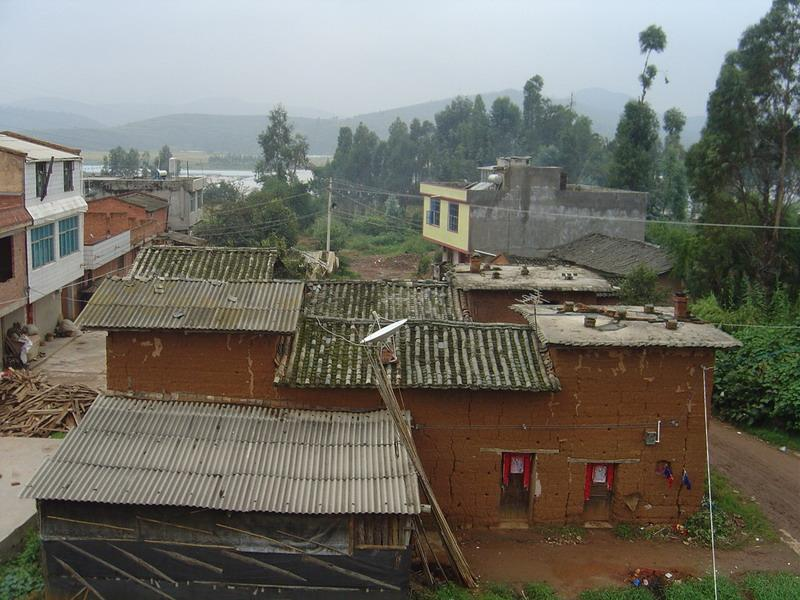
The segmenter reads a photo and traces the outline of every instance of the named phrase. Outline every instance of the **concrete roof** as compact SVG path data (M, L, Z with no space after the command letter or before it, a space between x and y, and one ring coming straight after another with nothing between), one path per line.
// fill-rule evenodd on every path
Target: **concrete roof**
M421 509L416 472L387 411L349 412L276 409L257 406L150 400L100 395L77 428L70 432L54 456L46 461L21 494L26 498L135 505L185 506L243 512L263 512L301 514L418 514Z
M402 388L549 391L559 390L560 386L546 352L531 327L518 325L473 323L461 321L410 321L395 336L394 344L398 361L386 366L392 384ZM376 328L373 320L325 319L305 316L299 328L285 376L279 382L294 387L325 388L361 388L375 386L372 370L365 352L370 351L359 342Z
M155 195L139 192L128 193L115 196L119 200L142 208L146 210L146 212L154 212L169 207L169 201L163 199Z
M614 306L590 307L579 312L564 312L562 307L553 306L518 304L511 307L524 316L539 332L544 341L550 345L593 347L662 347L685 348L733 348L741 346L740 341L712 325L700 322L679 321L677 330L670 330L665 327L665 322L673 317L672 308L659 307L654 314L643 313L642 307ZM585 316L595 316L597 325L593 328L584 326ZM616 310L626 310L626 318L620 321L612 316Z
M464 291L479 290L531 290L607 292L615 291L614 286L603 277L587 269L571 265L495 265L489 270L478 273L469 273L469 265L456 265L454 272L454 286ZM528 269L528 275L523 274L524 267ZM500 277L493 277L496 272Z
M0 147L19 153L25 154L28 161L49 161L51 157L57 160L81 160L81 156L77 153L73 153L67 148L55 145L50 145L46 142L38 143L33 138L29 138L9 132L2 132L0 135Z
M290 333L296 329L302 301L303 281L224 282L220 281L109 278L104 281L76 320L83 328L113 330L179 330L236 332L240 331Z
M384 319L397 320L403 318L418 319L457 320L461 318L460 310L455 299L454 291L449 284L436 282L404 281L320 281L307 284L303 310L305 314L323 317L335 317L359 319L371 319L373 310Z

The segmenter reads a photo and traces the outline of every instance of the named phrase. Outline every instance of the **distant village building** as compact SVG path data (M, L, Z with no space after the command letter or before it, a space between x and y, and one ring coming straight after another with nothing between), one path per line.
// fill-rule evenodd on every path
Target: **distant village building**
M24 195L24 208L31 217L26 231L24 243L18 228L5 244L12 252L12 273L26 265L27 283L24 294L27 298L27 314L21 322L34 324L42 334L53 331L60 317L72 318L79 312L78 281L83 276L83 225L87 204L82 195L81 151L7 131L0 133L0 153L3 157L0 172L0 190L10 191L14 199L5 201L17 209L19 194ZM7 321L20 319L19 312L2 322L5 330ZM23 279L16 274L14 285L18 288ZM12 211L12 220L18 220L21 213Z
M567 184L566 174L559 167L537 167L530 165L530 157L510 157L497 159L497 165L480 168L481 180L476 183L420 183L420 194L424 196L423 237L441 247L447 261L462 264L475 252L494 255L502 253L532 257L545 255L549 250L591 233L601 233L611 236L640 241L644 240L644 220L646 216L646 193Z
M156 196L169 202L169 210L168 229L179 232L188 232L203 218L203 193L206 183L205 176L171 176L163 178L127 178L102 176L86 177L84 181L86 198L116 195L128 192L142 192Z

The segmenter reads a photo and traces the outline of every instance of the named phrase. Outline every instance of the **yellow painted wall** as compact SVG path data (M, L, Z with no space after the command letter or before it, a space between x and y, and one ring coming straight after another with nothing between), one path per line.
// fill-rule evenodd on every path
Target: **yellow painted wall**
M453 202L440 197L440 226L427 225L427 214L430 209L430 196L425 195L423 209L423 237L431 241L455 248L465 253L469 253L469 205L462 202ZM451 203L457 205L459 209L458 232L448 231L448 223L449 207Z

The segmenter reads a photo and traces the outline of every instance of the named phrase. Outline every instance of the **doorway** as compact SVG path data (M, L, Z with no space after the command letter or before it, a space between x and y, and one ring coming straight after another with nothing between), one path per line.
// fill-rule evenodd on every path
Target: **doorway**
M530 489L534 462L532 454L503 452L501 456L501 469L502 475L500 501L500 516L503 521L520 521L527 522L529 517L531 496Z
M613 485L616 465L608 463L591 463L586 465L584 493L584 507L583 516L585 521L608 522L611 516L611 506L613 494Z

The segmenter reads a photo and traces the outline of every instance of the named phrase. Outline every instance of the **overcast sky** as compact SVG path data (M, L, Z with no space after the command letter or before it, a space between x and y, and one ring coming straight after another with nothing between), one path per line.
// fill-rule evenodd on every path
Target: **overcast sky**
M560 98L582 88L599 87L634 95L642 62L638 49L638 32L653 22L662 25L668 37L668 48L653 60L670 81L666 87L661 77L649 97L658 111L677 104L689 115L702 114L725 52L734 48L744 28L756 22L769 8L769 0L528 0L524 1L364 0L273 1L147 0L0 0L0 102L39 96L54 96L89 102L185 102L204 97L234 97L244 100L314 107L345 116L452 96L520 87L535 72L544 76L546 94Z

